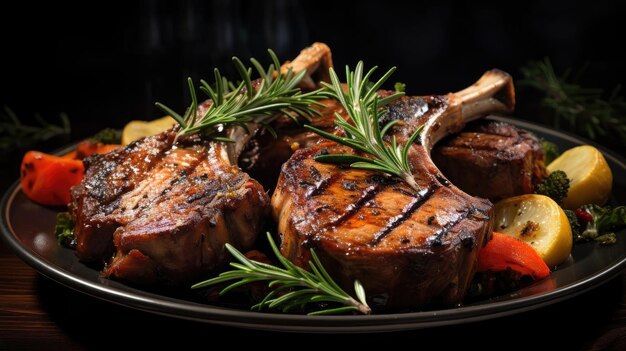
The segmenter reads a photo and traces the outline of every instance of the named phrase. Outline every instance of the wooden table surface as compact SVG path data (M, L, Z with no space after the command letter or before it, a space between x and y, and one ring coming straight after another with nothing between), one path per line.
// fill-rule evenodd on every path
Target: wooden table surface
M0 243L0 350L30 349L73 350L109 349L123 345L157 346L160 350L167 345L175 345L176 349L213 348L217 340L231 341L232 345L243 346L275 345L285 347L299 347L304 344L290 342L311 340L316 345L334 345L371 346L374 341L390 342L388 344L419 349L446 348L456 346L504 349L501 339L515 349L545 349L549 344L557 346L559 350L596 349L626 350L626 273L582 295L536 310L491 320L444 327L399 332L339 335L317 334L310 335L255 331L194 322L156 315L131 309L94 298L61 285L39 274L13 254L4 243Z

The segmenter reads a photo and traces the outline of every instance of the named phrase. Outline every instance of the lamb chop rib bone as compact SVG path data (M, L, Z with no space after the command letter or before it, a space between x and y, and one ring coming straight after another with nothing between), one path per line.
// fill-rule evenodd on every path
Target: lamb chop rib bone
M458 132L469 122L491 113L511 113L514 107L515 97L512 79L506 72L495 69L486 72L476 83L458 92L449 94L447 98L450 103L447 111L436 118L428 119L424 124L424 128L421 135L421 143L429 152L437 141L450 134Z
M314 161L314 156L322 153L341 154L356 153L352 149L324 139L310 147L299 150L284 164L272 202L273 216L278 223L282 255L304 268L310 258L310 247L314 249L330 273L345 289L351 289L354 279L360 280L371 299L389 307L420 307L430 303L456 304L462 300L473 275L478 251L491 238L493 206L488 200L473 197L461 191L446 179L431 161L429 154L433 145L444 136L458 131L469 121L490 113L511 112L514 105L514 92L511 76L499 70L487 71L472 87L444 96L404 97L390 105L384 119L399 119L392 132L400 142L405 142L420 125L425 125L422 133L409 152L409 159L416 181L422 190L417 194L405 184L371 171L351 169Z
M288 70L297 73L304 70L307 72L300 82L299 87L304 91L311 91L320 88L319 81L330 82L330 78L328 73L328 69L333 66L330 48L324 43L317 42L302 50L298 56L292 61L286 61L280 68L282 74L287 74ZM263 126L260 123L252 122L247 123L245 127L239 126L232 126L228 131L228 137L236 142L227 144L228 157L232 165L237 164L239 157L247 144ZM272 120L266 120L265 123L270 123ZM280 117L279 113L273 117Z

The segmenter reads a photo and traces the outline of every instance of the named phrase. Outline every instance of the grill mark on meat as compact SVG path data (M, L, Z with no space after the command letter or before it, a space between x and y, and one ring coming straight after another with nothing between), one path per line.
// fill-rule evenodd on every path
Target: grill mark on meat
M343 212L343 214L333 221L331 225L339 226L355 214L366 204L378 194L383 188L378 184L367 187L363 192L362 190L360 197L354 202L347 206Z
M450 186L450 182L444 177L441 174L437 174L435 177L437 181L441 183L444 186L448 187Z
M147 142L141 143L134 142L128 145L126 148L120 149L108 154L97 154L84 159L85 169L93 167L99 171L91 176L86 176L84 182L84 187L88 195L98 200L100 204L104 205L112 203L117 200L125 193L131 190L139 183L140 179L133 180L134 177L142 177L146 175L144 169L139 168L135 165L140 164L146 169L159 162L163 159L166 153L164 152L171 144L173 137L168 133L164 133L147 139ZM125 157L134 153L139 155L143 163L133 162L120 166L117 160L118 157ZM108 181L112 186L104 188L100 185Z
M527 131L505 123L490 121L480 121L469 125L466 130L445 140L437 145L433 152L433 160L442 173L456 186L472 195L489 199L495 203L501 199L532 192L536 186L546 175L543 152L538 138ZM489 178L490 182L483 182L484 178Z
M181 157L173 157L165 162L170 171L162 174L157 171L151 173L158 178L158 189L144 187L135 197L146 200L144 191L152 190L151 200L144 210L134 212L128 222L115 233L113 238L117 254L104 270L103 276L128 280L139 283L159 282L165 284L185 284L199 276L220 268L229 260L223 249L226 242L245 250L250 248L260 227L267 202L267 196L264 190L244 173L224 160L207 160L206 154L215 151L210 145L194 145L175 151L182 153ZM134 259L134 251L151 260L151 266Z
M321 174L317 168L315 168L312 164L309 168L309 171L311 176L315 181L319 181L321 178Z
M214 186L209 185L213 182L218 182L214 180L210 180L210 181L206 183L207 189L203 191L193 193L193 194L188 197L187 197L186 201L189 205L190 204L202 198L208 198L212 199L217 195L217 191L214 190Z
M189 194L189 190L186 185L182 185L171 190L177 193L183 193L187 204L191 204L196 201L201 200L207 202L215 201L214 200L223 188L218 183L223 183L226 185L231 184L225 189L228 191L229 187L235 189L241 187L244 180L243 174L238 174L229 180L223 178L228 178L223 175L219 176L219 174L216 179L209 178L206 174L207 169L198 169L198 165L196 165L194 171L190 174L192 179L198 179L198 185L203 189L200 191L196 191ZM198 175L193 175L198 172Z
M494 70L485 75L476 86L446 96L417 98L404 97L389 105L389 112L380 118L399 120L398 125L389 132L401 143L406 142L416 128L423 124L425 129L420 135L421 144L416 143L410 147L409 160L416 179L424 191L434 192L427 201L421 192L409 194L398 189L409 190L395 177L388 177L376 172L347 169L346 165L319 165L313 160L317 154L359 154L347 147L323 140L296 151L283 167L272 201L274 219L278 222L281 239L281 252L298 266L306 268L310 259L310 247L316 248L316 253L329 272L338 279L338 284L350 289L356 277L363 283L371 296L385 296L379 302L375 297L373 302L395 308L421 308L430 303L451 305L461 303L473 275L480 244L484 244L491 234L493 206L488 200L469 196L458 189L452 178L448 181L432 162L429 152L436 143L447 134L460 131L466 121L488 113L512 111L514 100L510 76ZM383 190L341 225L335 225L338 216L360 196L361 191L379 181ZM322 196L309 196L314 187L302 187L299 182L317 183L309 169L314 164L324 178L336 173L341 174L340 179L325 190ZM498 89L507 89L506 103L499 103L490 97ZM472 208L477 209L484 218L462 213ZM432 241L437 233L442 246L434 247ZM467 217L451 224L462 214ZM380 92L384 96L390 92Z
M435 193L438 188L437 186L429 188L419 196L414 197L411 201L408 206L403 209L401 214L390 218L386 226L376 233L374 237L370 243L373 246L377 245L388 235L395 229L404 223L408 219L425 203L429 200L431 196Z
M412 197L415 195L414 193L409 191L404 188L397 186L399 187L393 187L392 190L393 190L407 196Z
M451 229L462 221L466 219L470 216L473 216L475 220L484 221L490 218L475 208L471 208L465 211L464 211L454 220L447 223L440 229L436 232L429 238L426 240L433 246L439 246L443 245L443 239ZM464 245L467 245L467 237L462 237L461 239Z
M194 174L198 166L203 160L203 156L206 152L206 148L202 148L199 150L194 150L195 152L192 159L186 157L185 162L180 162L162 165L162 167L166 167L171 166L177 169L171 172L178 174L173 179L169 180L169 184L155 196L151 198L145 193L141 196L141 199L130 209L137 211L137 210L142 211L146 209L157 205L169 198L168 194L177 186L186 186L186 181L190 175ZM158 168L154 174L150 174L142 181L148 182L146 186L149 186L154 183L152 176L157 175L160 170ZM186 168L178 169L181 165ZM205 176L201 179L206 179L206 174L202 174Z
M180 183L182 182L180 181L186 180L187 176L185 170L181 170L179 176L170 181L168 186L161 191L160 196L164 196L165 195L171 191L173 187ZM194 168L197 163L195 163Z
M331 185L342 178L342 172L334 172L329 176L323 179L315 184L310 185L316 186L310 190L307 195L309 197L320 195L326 191Z

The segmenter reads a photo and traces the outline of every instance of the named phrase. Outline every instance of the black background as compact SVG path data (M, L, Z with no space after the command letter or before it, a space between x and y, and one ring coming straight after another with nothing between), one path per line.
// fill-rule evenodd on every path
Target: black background
M74 139L86 136L106 126L121 128L129 119L153 119L163 114L153 106L157 100L183 111L187 99L186 76L196 79L210 76L213 66L232 73L231 56L236 55L242 58L257 57L267 62L266 48L273 48L283 60L294 57L302 48L314 41L324 41L332 48L336 66L353 65L362 58L369 65L378 65L383 69L396 65L399 71L391 79L407 83L409 94L444 93L460 89L470 84L485 70L497 66L519 78L519 67L532 59L550 58L558 72L590 63L584 83L609 89L626 80L624 45L626 3L615 1L552 1L496 2L452 1L419 2L397 1L242 1L196 1L82 2L78 4L15 2L4 2L0 9L0 38L2 54L0 69L0 105L8 105L26 120L37 111L52 121L61 112L67 112L72 122ZM522 112L525 100L519 96L519 105ZM522 116L540 121L540 116Z
M245 60L252 56L268 63L266 48L273 48L283 61L295 57L302 48L316 41L326 42L332 48L335 65L342 71L343 66L363 59L367 66L378 65L383 70L395 65L399 68L390 80L405 82L410 95L438 94L459 90L475 81L485 70L496 67L511 73L516 80L520 78L520 67L531 60L551 59L558 74L569 68L576 70L589 64L581 83L609 90L626 81L626 56L624 45L626 1L517 1L495 2L455 1L415 2L391 0L377 1L281 0L265 1L223 0L177 2L153 0L130 2L81 2L74 4L59 2L1 2L0 11L0 106L8 106L26 123L34 123L33 116L37 113L57 124L59 113L65 112L71 120L71 137L32 147L45 151L92 135L104 127L122 128L131 119L151 120L164 114L153 105L157 100L182 112L189 101L185 78L210 78L214 66L230 77L236 77L231 61L233 54ZM0 160L0 188L17 178L19 163L25 149L16 149ZM538 122L546 117L536 112L537 99L526 98L524 90L518 90L516 116Z

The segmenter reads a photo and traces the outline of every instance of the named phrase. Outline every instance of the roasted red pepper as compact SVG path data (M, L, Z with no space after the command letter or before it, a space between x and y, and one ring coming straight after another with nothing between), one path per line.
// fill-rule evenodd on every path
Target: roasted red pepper
M75 185L81 182L84 176L84 168L82 159L96 153L103 154L120 147L120 145L105 144L88 140L80 143L75 150L63 156L57 156L35 151L30 151L26 153L23 159L21 167L21 186L24 193L33 201L45 205L65 205L69 203L70 199L70 188Z
M21 166L21 186L24 193L33 201L45 205L65 205L69 203L70 199L70 188L74 185L80 183L84 176L84 167L82 161L73 159L56 156L34 151L28 151L24 157Z
M495 272L503 271L510 269L520 273L522 275L530 276L535 280L542 279L550 275L550 270L538 253L528 244L505 234L494 232L493 239L479 252L477 272L484 272L488 271Z

